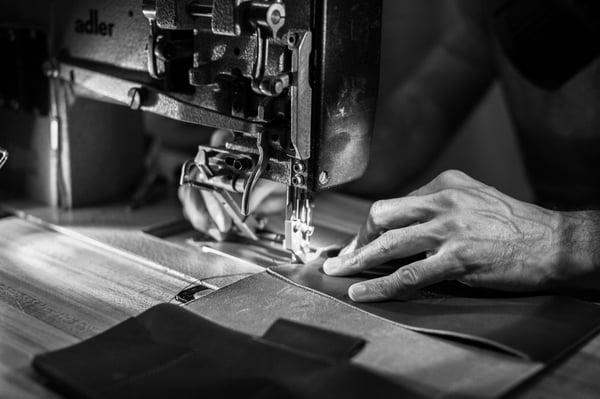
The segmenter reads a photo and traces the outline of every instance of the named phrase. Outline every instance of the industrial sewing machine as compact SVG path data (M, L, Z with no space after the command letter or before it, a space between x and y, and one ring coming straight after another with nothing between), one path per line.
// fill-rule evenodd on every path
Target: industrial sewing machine
M311 219L313 193L343 184L359 177L366 168L378 90L381 1L367 0L184 0L78 1L57 0L22 2L2 5L0 42L12 59L3 75L2 103L8 107L48 112L50 117L50 152L54 154L53 175L56 191L53 201L59 207L77 207L77 201L70 193L77 182L69 179L89 151L77 151L77 138L89 133L69 131L67 111L69 96L76 95L128 105L131 109L154 113L189 123L234 131L235 139L222 148L200 146L197 156L182 167L181 183L213 192L231 216L238 234L256 241L261 225L250 212L249 202L258 179L268 179L288 186L284 247L301 260L310 252L309 239L313 231ZM128 143L127 138L121 137L108 146L108 150ZM241 194L241 202L236 202L231 193Z

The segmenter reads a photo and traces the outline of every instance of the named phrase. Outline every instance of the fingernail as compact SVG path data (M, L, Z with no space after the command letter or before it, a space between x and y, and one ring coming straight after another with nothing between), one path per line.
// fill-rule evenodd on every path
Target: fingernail
M349 245L343 248L342 249L339 253L339 255L345 255L351 252L352 252L353 248L351 247L354 245L350 244Z
M209 228L207 233L210 236L215 240L219 242L223 241L224 240L224 236L223 234L218 228L212 227L213 228Z
M357 238L355 237L351 242L340 251L339 255L346 255L354 251L356 247L357 243Z
M368 299L367 296L368 291L367 287L363 284L354 284L356 285L352 285L349 289L349 295L352 300L356 302L360 302L362 300Z
M335 271L339 269L341 263L340 262L339 258L335 257L337 258L330 258L325 261L323 265L323 269L326 274L331 274L337 272Z

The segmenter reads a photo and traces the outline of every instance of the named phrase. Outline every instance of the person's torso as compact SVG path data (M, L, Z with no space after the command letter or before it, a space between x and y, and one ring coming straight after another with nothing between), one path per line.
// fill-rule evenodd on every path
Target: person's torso
M500 75L508 103L518 134L524 158L534 190L539 202L545 205L563 208L580 208L600 205L600 60L597 60L557 91L549 92L537 88L524 79L499 52L497 56Z
M538 88L523 77L513 66L503 53L495 37L486 29L491 45L494 50L501 82L521 146L525 163L537 201L544 206L570 209L596 207L600 207L600 58L596 60L556 91L548 91ZM477 15L486 18L491 14L489 9ZM470 1L472 7L481 7L482 3ZM489 19L483 24L489 29ZM493 1L482 7L491 7Z

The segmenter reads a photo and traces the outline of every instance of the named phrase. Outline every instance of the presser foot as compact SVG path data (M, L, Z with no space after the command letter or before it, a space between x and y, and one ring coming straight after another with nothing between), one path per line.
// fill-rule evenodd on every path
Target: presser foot
M317 252L311 248L310 239L314 232L314 228L312 225L312 211L313 205L312 198L309 192L301 188L292 186L288 188L286 212L284 248L292 253L293 261L301 263L307 263L317 258Z

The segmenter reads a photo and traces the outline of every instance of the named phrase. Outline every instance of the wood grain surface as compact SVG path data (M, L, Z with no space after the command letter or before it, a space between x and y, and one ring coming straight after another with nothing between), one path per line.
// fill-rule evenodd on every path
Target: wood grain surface
M94 335L159 303L170 301L176 293L193 282L193 278L176 277L103 251L74 239L15 218L0 219L0 398L53 397L36 379L29 365L33 356L38 353L63 347Z

